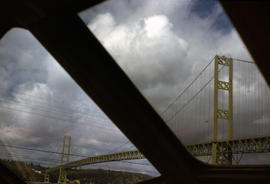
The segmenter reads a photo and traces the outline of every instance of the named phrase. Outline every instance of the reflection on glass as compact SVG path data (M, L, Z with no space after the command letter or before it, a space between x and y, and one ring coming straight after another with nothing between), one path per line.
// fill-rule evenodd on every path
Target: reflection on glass
M61 165L91 157L95 158L100 155L137 150L134 146L79 87L60 66L28 31L21 29L13 29L6 34L0 41L0 132L0 161L4 164L25 181L49 181L54 182L68 180L79 180L82 184L91 182L98 183L134 183L160 175L146 159L125 160L113 162L101 162L94 165L90 163L78 164L72 167L68 170L62 169L51 169Z
M137 1L112 0L79 13L82 19L137 87L160 115L175 134L195 157L209 163L218 164L269 164L267 149L269 144L268 140L270 133L269 89L237 33L226 16L218 1L175 1L166 2L161 0Z

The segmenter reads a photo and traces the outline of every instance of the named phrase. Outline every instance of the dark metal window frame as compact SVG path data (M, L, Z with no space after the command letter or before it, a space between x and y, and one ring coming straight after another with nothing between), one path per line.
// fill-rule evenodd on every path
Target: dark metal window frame
M174 135L160 117L153 109L125 74L119 67L108 53L88 29L76 13L103 1L100 0L65 0L60 0L56 1L50 0L7 0L5 5L2 4L0 11L0 38L10 29L14 27L22 27L28 29L40 42L81 87L119 128L137 147L157 169L161 173L161 177L141 183L245 183L270 183L270 166L237 166L219 167L205 164L197 160L191 155ZM270 5L267 3L220 1L244 41L257 64L269 84L270 80L269 68L267 68L268 44L270 41L270 24L269 19ZM0 179L6 183L22 183L14 176L3 173L10 173L5 168L0 166L1 174Z

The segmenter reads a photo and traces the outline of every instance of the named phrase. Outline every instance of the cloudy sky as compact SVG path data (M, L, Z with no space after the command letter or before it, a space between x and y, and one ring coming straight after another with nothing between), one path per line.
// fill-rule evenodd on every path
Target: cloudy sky
M156 110L161 114L168 105L195 77L209 62L216 54L248 60L252 60L238 34L229 21L221 7L216 1L178 0L163 1L159 0L112 0L84 11L79 14L87 26L91 30ZM8 144L40 148L60 152L63 135L72 135L71 150L72 154L95 155L127 150L136 149L128 140L87 96L30 33L26 30L16 28L9 31L0 41L0 137L2 144ZM270 117L269 106L269 94L266 98L258 98L269 92L262 82L255 82L262 79L256 73L256 67L247 67L235 73L237 86L236 95L240 101L237 113L237 121L247 121L247 131L243 131L242 127L237 125L238 129L234 135L238 137L247 135L252 136L259 134L269 134L269 121ZM210 139L209 130L211 126L209 116L199 114L210 113L206 111L199 111L199 104L208 103L207 107L211 112L211 85L209 85L208 90L203 93L190 111L185 111L186 117L194 112L198 114L196 122L204 117L203 123L193 125L185 123L175 125L175 132L182 132L178 129L185 127L186 134L177 135L186 142ZM153 168L148 166L148 162L144 160L136 162L146 164L147 166L125 163L104 164L96 167L108 167L125 170L138 171L154 175L158 174ZM7 148L1 148L1 157L8 153L15 155L30 154L29 152ZM39 159L59 159L58 155L39 154L30 153ZM254 110L248 109L240 111L240 105L247 107L253 104L263 104L263 108ZM248 91L251 99L249 104L243 104L239 96L247 95ZM211 67L197 87L203 84L211 75ZM244 76L246 71L253 72L255 77L247 81ZM255 156L261 164L267 157ZM257 134L253 134L254 127L259 127ZM253 95L257 88L264 89L254 95ZM220 134L224 135L224 127ZM200 109L207 109L200 105Z

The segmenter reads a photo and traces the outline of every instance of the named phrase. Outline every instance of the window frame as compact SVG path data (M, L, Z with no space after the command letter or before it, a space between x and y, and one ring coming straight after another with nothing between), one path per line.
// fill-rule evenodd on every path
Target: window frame
M6 26L0 28L0 35L1 37L10 29L17 26L28 29L41 43L59 63L106 114L146 157L155 167L161 173L161 177L141 183L179 183L183 182L194 183L211 183L215 182L224 183L253 183L258 182L265 183L270 181L270 166L214 166L203 163L194 158L185 148L150 105L112 58L77 15L77 13L98 3L102 2L101 0L89 1L60 1L56 3L52 1L25 1L21 4L19 0L14 2L8 1L8 6L1 6L0 21L5 23ZM270 36L260 33L270 30L269 15L270 4L255 3L255 2L243 4L240 1L236 3L222 0L221 3L227 13L238 31L269 85L270 83L270 73L266 62L267 56L267 43L270 43ZM14 179L9 183L15 183L16 177L4 176L1 173L1 178L7 178ZM250 23L247 32L246 22ZM1 167L2 173L5 173L5 168Z

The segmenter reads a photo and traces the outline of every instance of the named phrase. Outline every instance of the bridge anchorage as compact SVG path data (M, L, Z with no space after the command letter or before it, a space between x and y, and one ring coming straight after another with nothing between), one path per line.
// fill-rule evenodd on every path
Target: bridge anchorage
M185 146L186 148L193 156L198 157L210 156L212 159L212 164L219 165L232 165L234 161L237 165L240 161L243 154L260 153L270 153L270 136L257 136L251 137L233 138L233 86L233 65L234 61L244 62L248 64L254 65L253 62L230 58L216 55L214 59L214 73L213 77L214 81L213 90L214 88L213 99L213 112L212 120L213 124L212 135L212 140L203 143L187 144ZM49 173L60 171L59 172L58 184L67 182L67 169L88 165L116 161L139 159L145 159L144 155L137 150L102 155L90 157L83 159L69 162L70 144L71 136L64 136L61 160L61 165L46 170L45 178L45 182L49 183ZM225 139L221 140L219 138L219 133L218 128L221 121L226 121L227 125L227 135ZM221 92L226 92L227 94L225 100L228 107L221 106L219 94ZM227 68L227 77L221 79L220 72L223 68ZM170 104L166 110L171 107ZM175 114L171 115L175 117Z

